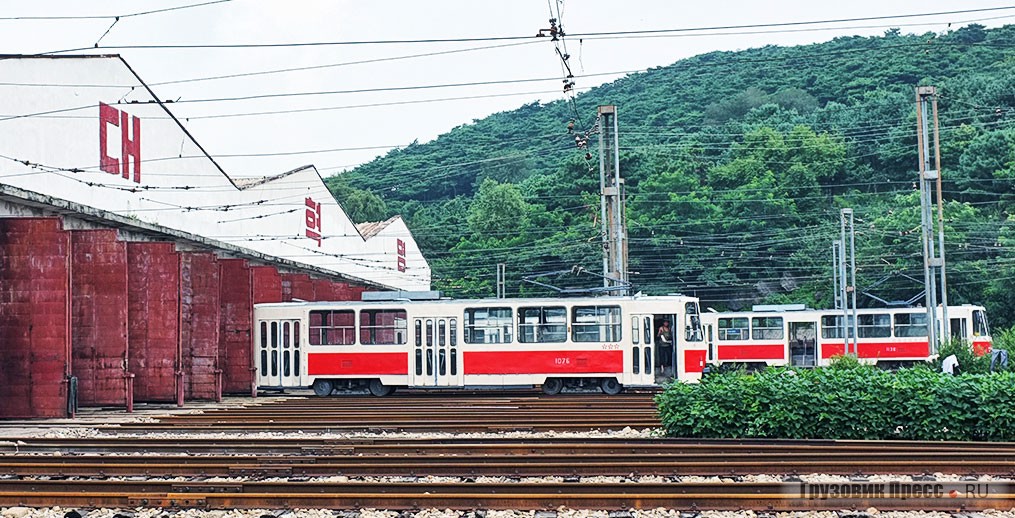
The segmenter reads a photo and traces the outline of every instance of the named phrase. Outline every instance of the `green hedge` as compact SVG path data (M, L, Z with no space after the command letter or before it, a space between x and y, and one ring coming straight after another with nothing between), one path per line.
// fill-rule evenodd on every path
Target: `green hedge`
M656 398L663 427L669 436L701 438L888 439L986 441L1015 441L1015 373L947 375L925 368L904 369L894 373L870 367L846 365L842 367L807 370L771 369L751 375L735 372L708 375L698 384L674 383Z

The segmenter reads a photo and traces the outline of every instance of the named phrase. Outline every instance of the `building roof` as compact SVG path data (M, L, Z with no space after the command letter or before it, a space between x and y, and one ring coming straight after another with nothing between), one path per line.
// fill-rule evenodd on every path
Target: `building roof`
M400 218L400 216L394 216L384 221L378 222L367 222L356 224L356 227L364 239L368 239L376 235L396 220Z

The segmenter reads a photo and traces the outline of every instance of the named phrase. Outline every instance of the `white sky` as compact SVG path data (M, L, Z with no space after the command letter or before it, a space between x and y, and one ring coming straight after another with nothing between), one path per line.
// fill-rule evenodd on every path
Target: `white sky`
M120 53L163 100L187 100L273 94L387 88L544 78L548 81L415 90L280 97L257 100L181 103L170 107L232 177L274 174L312 163L326 176L384 154L388 147L428 141L456 126L536 100L549 101L561 98L561 66L549 38L538 40L228 49L99 49L91 52ZM678 0L563 0L562 22L579 90L617 79L620 75L581 76L643 70L705 52L826 41L840 35L881 35L888 27L900 27L904 33L941 32L975 21L989 27L1015 22L1015 1L977 0L872 1L828 2L814 0L689 2ZM120 19L102 40L99 46L324 42L470 38L531 35L549 26L550 6L546 0L517 0L494 2L455 0L418 1L234 0L224 3ZM114 19L80 20L0 20L0 53L33 53L94 46ZM118 15L198 3L203 0L143 1L0 0L0 17ZM712 30L667 37L588 38L580 43L577 34L814 21L990 8L1014 7L1008 10L764 29ZM228 79L162 84L185 79L327 65L493 46L498 48ZM296 113L201 119L209 115L317 109ZM451 101L416 103L411 101L479 96L499 96ZM349 108L353 106L398 102L411 104ZM283 156L248 156L279 153Z

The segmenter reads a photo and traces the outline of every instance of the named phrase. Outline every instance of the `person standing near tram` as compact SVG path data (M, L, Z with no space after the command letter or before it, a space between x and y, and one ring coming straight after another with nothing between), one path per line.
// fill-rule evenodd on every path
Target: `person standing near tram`
M666 374L667 370L672 368L673 350L672 333L670 327L670 322L664 319L659 328L657 334L657 363L661 374Z

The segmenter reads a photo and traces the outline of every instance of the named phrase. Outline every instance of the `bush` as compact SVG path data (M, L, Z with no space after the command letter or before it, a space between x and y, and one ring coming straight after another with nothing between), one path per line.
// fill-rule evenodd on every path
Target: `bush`
M674 383L656 398L662 424L668 435L677 437L708 438L875 439L1015 441L1015 373L947 375L928 369L906 369L894 373L840 359L833 368L798 370L775 368L751 375L734 372L706 376L699 384Z

